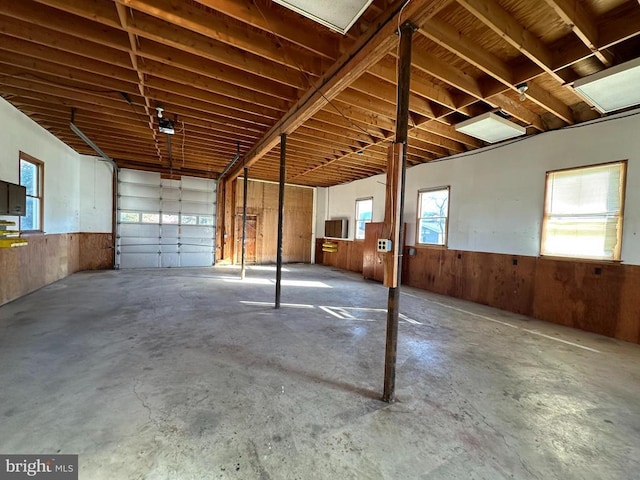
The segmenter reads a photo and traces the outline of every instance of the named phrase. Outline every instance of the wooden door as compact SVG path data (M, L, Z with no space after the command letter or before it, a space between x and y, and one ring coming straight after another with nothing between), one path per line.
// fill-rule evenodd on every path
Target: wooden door
M246 226L246 239L245 264L256 264L256 241L257 219L257 215L247 215ZM236 220L236 263L241 263L242 253L242 215L237 215Z

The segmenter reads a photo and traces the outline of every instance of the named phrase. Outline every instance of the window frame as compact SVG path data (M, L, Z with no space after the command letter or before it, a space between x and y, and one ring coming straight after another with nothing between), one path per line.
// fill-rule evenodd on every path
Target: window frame
M619 263L622 262L622 241L624 226L624 216L626 196L628 159L570 167L560 169L550 170L545 173L544 203L542 212L541 229L539 252L540 257L562 260L577 260L587 262ZM587 256L551 254L544 253L544 247L546 239L549 202L548 194L549 184L549 179L551 174L571 171L576 171L605 166L619 164L621 168L620 181L621 185L620 192L620 213L618 219L617 239L616 246L613 252L613 258L608 258L592 256Z
M358 206L359 202L371 201L371 219L367 221L363 221L365 225L364 231L366 231L366 223L371 223L373 220L373 200L374 200L373 196L358 198L355 201L355 211L354 234L354 240L365 240L365 236L364 232L362 238L358 237L358 226L361 221L358 218Z
M432 248L448 248L449 230L449 221L451 193L451 185L443 185L443 186L423 188L418 190L417 195L416 224L416 239L415 237L416 246ZM422 203L421 198L422 194L429 192L442 191L447 190L447 206L445 220L444 243L423 243L420 241L421 219L423 221L421 209Z
M23 161L31 164L35 166L37 170L37 195L26 195L27 198L37 198L39 206L38 210L38 224L36 229L22 230L22 217L19 218L19 228L22 233L44 233L44 175L45 163L42 161L22 151L19 151L18 167L19 179L19 184L22 185L22 180L21 167Z

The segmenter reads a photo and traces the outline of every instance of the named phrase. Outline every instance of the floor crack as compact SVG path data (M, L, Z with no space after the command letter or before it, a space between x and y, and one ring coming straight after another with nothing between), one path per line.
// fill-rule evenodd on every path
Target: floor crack
M136 388L141 382L138 380L134 383L133 388L133 392L138 400L139 400L141 404L148 412L148 422L146 423L154 423L154 421L152 417L152 411L151 409L137 391Z

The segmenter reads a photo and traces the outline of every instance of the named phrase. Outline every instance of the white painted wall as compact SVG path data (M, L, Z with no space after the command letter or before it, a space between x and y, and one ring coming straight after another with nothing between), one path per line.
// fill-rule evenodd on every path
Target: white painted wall
M0 117L4 126L0 131L0 180L19 183L19 152L22 151L44 162L44 229L47 234L77 232L111 232L111 177L110 168L104 164L94 166L95 159L80 155L0 97ZM18 217L0 217L15 221Z
M354 238L355 226L355 199L373 197L373 216L372 221L376 222L383 221L384 217L385 187L385 176L377 176L325 189L327 202L326 213L326 218L322 218L322 226L319 226L319 232L324 232L324 219L348 219L348 238L352 240Z
M112 225L113 197L112 193L113 185L113 167L98 157L79 155L80 159L79 191L80 201L80 217L79 232L112 232Z
M407 245L415 244L418 189L451 185L448 248L483 252L539 256L546 171L628 159L625 214L623 232L622 259L624 263L640 265L640 110L597 122L538 135L495 148L491 147L480 151L410 168L407 173L405 205L405 220L407 224ZM349 218L352 239L356 198L374 196L374 221L382 221L384 216L384 175L326 189L330 204L324 218Z

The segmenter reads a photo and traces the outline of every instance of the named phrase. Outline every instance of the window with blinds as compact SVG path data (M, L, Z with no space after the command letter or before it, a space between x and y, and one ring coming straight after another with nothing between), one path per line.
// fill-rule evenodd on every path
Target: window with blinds
M620 261L626 172L626 161L566 170L547 172L546 192L541 251L541 255Z

